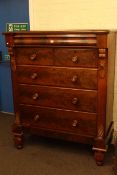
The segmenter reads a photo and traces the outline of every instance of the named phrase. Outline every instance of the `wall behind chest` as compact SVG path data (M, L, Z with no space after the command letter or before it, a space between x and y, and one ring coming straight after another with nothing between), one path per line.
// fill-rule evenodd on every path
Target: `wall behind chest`
M116 10L117 8L117 1L115 0L97 0L99 1L91 0L41 0L29 0L30 16L31 26L31 30L54 30L79 29L116 29L115 20L116 22L117 16Z
M29 0L30 23L30 29L33 30L65 30L92 29L105 29L116 30L117 28L116 22L117 16L117 1L115 0L97 0L99 1L93 0L43 0ZM114 117L115 127L117 131L117 118L116 120L117 113L117 109L116 105L117 101L117 74L115 74L115 81L114 110ZM116 60L115 68L115 72L117 72L117 62Z
M0 51L2 51L2 56L3 58L6 53L7 55L7 49L5 45L4 36L2 36L2 32L4 32L6 27L6 23L13 22L11 23L19 22L17 23L24 22L29 22L29 7L28 0L7 0L0 0ZM0 111L11 112L13 112L13 106L11 80L11 73L10 64L8 63L1 63L0 66Z

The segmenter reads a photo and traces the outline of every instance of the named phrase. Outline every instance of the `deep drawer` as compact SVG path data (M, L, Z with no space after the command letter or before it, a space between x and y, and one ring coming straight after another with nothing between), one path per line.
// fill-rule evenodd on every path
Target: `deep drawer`
M43 85L56 86L65 87L69 87L83 89L97 89L97 69L93 69L85 68L86 69L80 68L69 68L47 67L29 66L18 66L17 69L17 74L18 82L21 83L36 84Z
M19 97L20 103L37 105L42 106L53 107L63 109L70 109L80 111L92 112L96 112L97 110L97 91L86 90L82 90L65 88L52 87L42 86L37 86L31 85L33 86L23 85L19 85Z
M72 132L76 134L88 135L95 136L96 132L96 114L86 113L75 112L67 110L61 110L49 108L45 108L28 106L21 105L20 108L21 120L24 126L31 127L29 126L35 127L48 129L61 131L68 131L69 133Z
M36 65L50 65L61 66L80 67L97 67L98 54L98 50L93 48L56 48L57 49L53 48L16 48L16 50L15 55L17 64L23 65L21 64Z

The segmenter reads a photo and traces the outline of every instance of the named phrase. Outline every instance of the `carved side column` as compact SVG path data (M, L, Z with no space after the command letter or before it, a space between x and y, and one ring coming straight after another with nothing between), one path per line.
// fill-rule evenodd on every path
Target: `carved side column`
M105 135L106 119L106 103L107 85L107 59L108 61L107 49L102 48L104 49L99 49L98 70L98 103L98 108L97 115L98 113L97 120L97 136L96 136L94 145L93 150L95 151L94 155L97 165L102 165L104 160L104 154L106 151Z
M17 84L15 83L16 81L16 67L15 58L13 50L13 47L9 45L8 41L6 44L8 48L8 51L10 55L11 61L11 71L12 75L13 93L14 109L15 113L15 121L12 127L12 130L14 138L14 142L15 146L19 149L23 147L23 128L21 124L20 118L20 114L18 108L19 108L17 100L18 99L17 96L18 96L17 91L18 93L17 88Z

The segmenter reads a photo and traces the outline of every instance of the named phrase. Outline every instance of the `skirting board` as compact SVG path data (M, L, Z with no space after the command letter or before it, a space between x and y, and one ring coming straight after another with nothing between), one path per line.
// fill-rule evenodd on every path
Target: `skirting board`
M2 111L0 111L0 112L5 114L14 115L14 113Z

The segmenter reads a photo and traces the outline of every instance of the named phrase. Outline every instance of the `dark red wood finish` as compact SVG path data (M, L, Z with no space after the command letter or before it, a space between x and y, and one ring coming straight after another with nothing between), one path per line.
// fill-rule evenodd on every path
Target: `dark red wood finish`
M112 130L112 117L111 115L108 122L106 118L107 73L108 61L108 51L107 40L109 31L105 30L84 30L80 31L53 31L27 32L5 33L4 34L6 38L6 44L8 48L11 59L11 61L14 102L15 114L15 121L13 127L14 141L17 148L23 148L23 136L26 131L43 136L54 137L79 142L92 144L94 152L94 156L98 165L103 165L104 155L106 148L106 140ZM109 127L105 124L109 122Z

